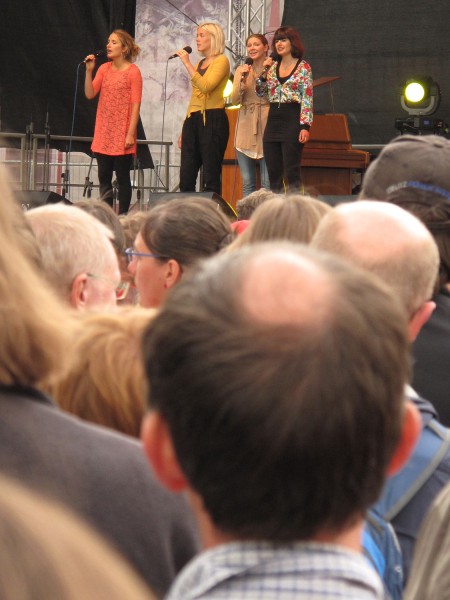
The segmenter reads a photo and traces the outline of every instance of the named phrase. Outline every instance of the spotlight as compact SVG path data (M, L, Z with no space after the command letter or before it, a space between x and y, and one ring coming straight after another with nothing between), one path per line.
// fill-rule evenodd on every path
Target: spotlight
M411 116L423 116L433 114L439 107L441 95L439 86L430 76L408 79L402 89L401 100L401 107Z

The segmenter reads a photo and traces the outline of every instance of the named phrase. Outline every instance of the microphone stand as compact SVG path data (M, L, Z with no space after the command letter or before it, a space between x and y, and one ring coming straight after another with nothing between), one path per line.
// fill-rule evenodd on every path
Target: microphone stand
M45 137L44 150L44 163L43 180L42 191L48 191L49 187L49 174L50 152L50 137L49 114L48 108L47 106L46 119L44 130Z
M25 148L25 159L26 167L25 172L26 188L24 189L30 190L31 188L32 154L32 142L34 130L34 125L32 120L26 127Z
M69 190L70 180L69 160L70 156L70 148L66 153L66 161L65 170L63 174L61 176L63 184L62 191L62 197L65 198Z
M85 179L85 183L83 193L83 197L91 198L93 185L93 181L90 180L90 175L92 167L93 161L93 155L91 155L91 158L88 173Z

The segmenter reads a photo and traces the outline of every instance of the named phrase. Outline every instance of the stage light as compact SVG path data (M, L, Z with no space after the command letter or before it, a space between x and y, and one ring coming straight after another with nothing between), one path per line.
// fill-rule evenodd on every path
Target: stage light
M440 102L440 89L438 84L430 76L408 79L402 89L401 100L401 107L411 116L420 116L431 115L438 109Z

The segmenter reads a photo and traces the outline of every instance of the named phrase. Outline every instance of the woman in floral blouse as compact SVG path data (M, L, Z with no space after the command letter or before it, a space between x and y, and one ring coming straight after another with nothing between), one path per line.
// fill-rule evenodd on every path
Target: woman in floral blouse
M304 144L308 141L310 128L313 118L313 92L311 67L303 58L304 48L298 32L291 27L280 27L274 34L272 48L278 58L274 63L270 57L264 63L265 67L271 65L267 75L267 82L262 85L270 103L269 115L263 141L264 153L268 170L271 190L277 193L285 191L298 192L301 186L300 164Z

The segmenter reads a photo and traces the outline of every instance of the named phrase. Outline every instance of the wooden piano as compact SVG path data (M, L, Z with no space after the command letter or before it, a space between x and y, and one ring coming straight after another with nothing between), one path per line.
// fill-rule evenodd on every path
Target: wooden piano
M314 195L350 195L352 191L352 170L365 170L369 163L369 153L352 148L346 114L315 114L313 123L310 132L310 140L305 146L302 159L302 179L306 191Z

